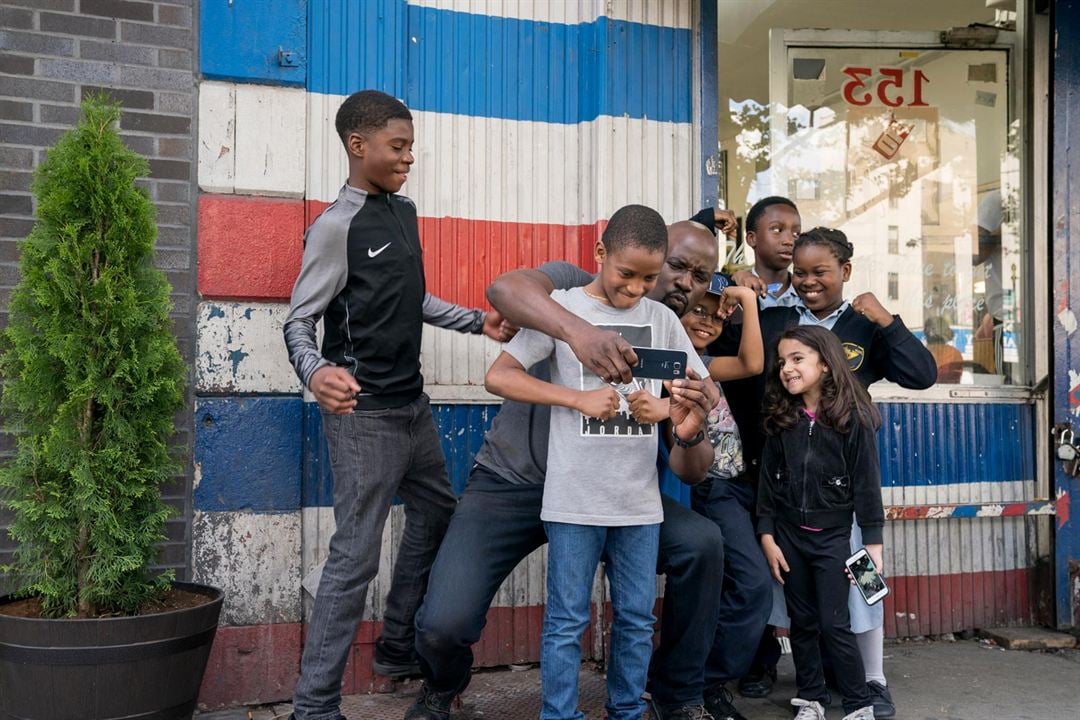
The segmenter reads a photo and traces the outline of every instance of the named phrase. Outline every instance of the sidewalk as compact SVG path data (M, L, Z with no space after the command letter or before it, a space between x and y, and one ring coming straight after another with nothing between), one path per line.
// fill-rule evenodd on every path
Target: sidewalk
M1049 720L1080 717L1080 650L1036 652L1006 651L984 642L969 640L952 642L916 641L885 645L885 655L891 690L899 708L898 717L908 720L982 720L989 717L1016 720ZM454 720L528 720L539 717L539 671L534 667L524 671L495 670L478 673L462 699L462 707L452 716ZM341 709L349 720L400 720L418 691L419 681L401 683L393 694L349 696ZM794 674L789 655L781 661L778 683L769 699L749 700L736 696L736 706L750 720L791 720L788 702L794 691ZM581 673L582 707L589 720L603 719L604 677L587 665ZM265 720L288 717L289 705L281 705L196 714L197 720ZM843 715L838 706L832 709L828 717L838 719Z

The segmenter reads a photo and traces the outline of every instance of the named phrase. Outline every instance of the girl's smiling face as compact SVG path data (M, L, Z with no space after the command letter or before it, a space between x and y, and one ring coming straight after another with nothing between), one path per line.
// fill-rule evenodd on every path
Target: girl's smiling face
M843 284L850 278L851 262L841 263L828 246L814 243L802 245L796 250L793 258L792 285L807 308L819 319L826 317L838 308L843 303Z
M682 323L688 334L695 349L702 353L710 344L720 336L722 329L722 321L716 316L719 308L719 299L716 295L706 292L700 302L692 307L681 319Z
M815 404L820 392L820 384L824 375L828 370L819 353L796 339L782 339L778 346L778 359L780 380L787 392L793 395L809 395L808 400L812 397Z

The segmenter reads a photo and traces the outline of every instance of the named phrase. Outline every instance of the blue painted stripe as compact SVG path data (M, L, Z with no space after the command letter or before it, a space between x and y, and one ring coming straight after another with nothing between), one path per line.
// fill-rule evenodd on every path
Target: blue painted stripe
M199 8L200 70L204 78L303 87L307 74L307 0L264 0L260 2L229 2L217 0L201 3ZM312 5L319 5L322 0L316 0Z
M884 422L878 437L883 487L916 486L934 486L962 483L985 483L1033 480L1035 476L1034 406L1025 404L879 403Z
M301 507L332 506L332 475L317 404L284 397L200 398L196 405L196 433L195 454L200 480L194 492L194 509L205 511L289 512ZM884 422L879 435L883 487L1005 482L1034 479L1034 406L1013 404L947 404L881 403ZM500 406L439 404L432 407L453 488L458 494L464 490L475 455ZM673 478L665 478L661 490L686 503L690 490Z
M226 397L222 398L198 398L195 409L196 432L195 459L199 479L193 494L194 509L202 511L290 512L301 508L301 452L303 401L299 398L277 397Z
M446 462L448 475L455 493L459 494L463 491L473 464L473 460L498 409L499 405L434 404L432 410ZM303 468L303 506L308 507L328 507L333 505L333 477L319 409L316 403L305 403L303 423L304 433Z
M376 88L402 98L414 110L529 121L569 124L593 120L602 114L689 124L692 118L692 41L690 31L601 18L589 23L573 25L480 15L408 5L401 0L381 0L359 3L339 0L311 3L308 90L321 94L345 95L363 88Z

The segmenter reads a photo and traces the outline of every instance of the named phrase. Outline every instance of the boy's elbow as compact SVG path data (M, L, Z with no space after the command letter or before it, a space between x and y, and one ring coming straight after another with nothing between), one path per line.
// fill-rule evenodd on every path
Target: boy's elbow
M498 371L491 369L485 374L484 386L486 391L492 394L501 396L500 389L501 389L498 376Z

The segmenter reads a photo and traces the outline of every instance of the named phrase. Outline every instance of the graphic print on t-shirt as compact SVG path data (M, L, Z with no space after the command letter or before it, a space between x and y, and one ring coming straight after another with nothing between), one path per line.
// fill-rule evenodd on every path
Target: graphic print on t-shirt
M621 438L641 436L653 436L655 425L639 423L630 415L625 397L638 389L645 389L659 398L661 385L659 381L640 378L633 378L629 384L615 386L622 397L619 409L614 417L608 420L602 420L582 416L581 435L592 437L614 437ZM652 347L652 326L610 325L596 325L600 328L617 332L621 335L634 347ZM603 387L604 383L594 373L586 373L583 366L579 364L581 390L591 390Z

